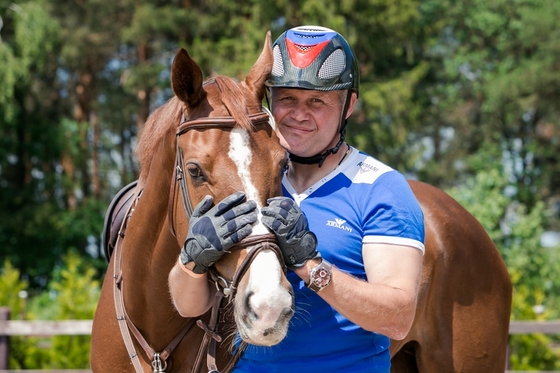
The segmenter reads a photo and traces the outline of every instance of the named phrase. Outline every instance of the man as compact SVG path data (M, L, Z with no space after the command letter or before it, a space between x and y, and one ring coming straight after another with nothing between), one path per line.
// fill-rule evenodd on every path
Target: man
M267 83L271 92L272 113L276 121L276 130L282 146L290 153L290 162L283 179L284 197L273 198L262 210L263 222L277 237L289 269L288 276L294 290L296 312L285 339L278 345L271 347L249 346L234 371L241 372L390 372L389 338L402 339L408 334L414 318L422 265L424 229L422 212L404 177L395 170L344 142L347 119L354 111L359 89L358 64L351 49L344 37L332 30L315 26L305 26L288 30L277 39L273 46L274 62L272 73ZM232 195L221 203L235 211L236 226L249 225L256 220L254 202L243 202L243 196ZM186 244L180 257L186 268L197 272L199 249L188 248ZM209 303L195 310L189 309L187 314L194 316L205 311ZM198 292L205 294L203 290L192 288L191 292Z

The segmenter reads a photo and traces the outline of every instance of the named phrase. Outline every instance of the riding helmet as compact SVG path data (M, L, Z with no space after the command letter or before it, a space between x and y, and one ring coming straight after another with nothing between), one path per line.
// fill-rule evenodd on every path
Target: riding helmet
M335 90L351 90L358 93L359 87L359 75L357 61L350 46L343 36L337 32L321 26L299 26L285 32L273 43L273 51L274 61L272 71L267 83L268 87L289 87L328 91Z

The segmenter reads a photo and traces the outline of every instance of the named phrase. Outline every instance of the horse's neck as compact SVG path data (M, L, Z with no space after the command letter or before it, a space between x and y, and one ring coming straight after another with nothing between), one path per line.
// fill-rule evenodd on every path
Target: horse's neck
M141 187L142 193L128 225L123 243L123 290L126 309L131 319L139 329L146 333L146 340L155 340L159 331L153 327L161 323L156 320L165 320L164 323L169 323L172 319L177 318L177 324L183 322L174 309L171 303L167 283L168 275L179 254L179 249L176 239L171 235L167 220L168 201L174 158L168 154L156 154L152 163L149 175Z

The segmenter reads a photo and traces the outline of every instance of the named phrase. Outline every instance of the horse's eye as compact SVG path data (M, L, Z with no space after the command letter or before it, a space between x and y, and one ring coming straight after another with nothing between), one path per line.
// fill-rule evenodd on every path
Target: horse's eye
M198 179L203 177L204 175L202 171L198 165L192 163L188 163L186 166L187 171L192 178L196 178Z
M289 162L289 158L288 156L283 160L281 169L282 173L288 168Z

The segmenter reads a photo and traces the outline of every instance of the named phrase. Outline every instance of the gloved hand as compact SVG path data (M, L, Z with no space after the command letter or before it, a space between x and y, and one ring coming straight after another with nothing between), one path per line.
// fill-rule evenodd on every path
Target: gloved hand
M321 257L320 253L316 250L317 244L317 240L315 234L309 230L307 219L301 210L292 199L285 197L275 197L268 200L268 206L261 208L262 218L262 223L274 233L278 240L278 244L283 254L284 260L287 266L293 268L302 267L307 260L315 258Z
M189 222L189 231L184 245L181 251L181 260L184 265L192 261L196 262L192 272L199 274L204 273L234 245L242 240L252 232L252 224L257 221L256 201L245 201L245 194L240 191L227 197L212 208L213 198L207 195L195 208Z

